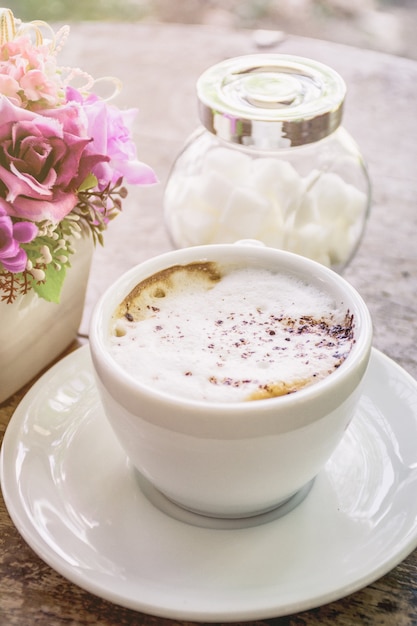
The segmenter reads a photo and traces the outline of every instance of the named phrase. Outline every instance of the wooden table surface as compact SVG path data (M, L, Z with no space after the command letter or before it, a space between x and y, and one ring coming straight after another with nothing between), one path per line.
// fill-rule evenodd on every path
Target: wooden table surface
M203 70L224 58L269 50L311 57L330 65L342 74L349 88L343 123L360 145L367 161L373 186L372 210L364 239L357 255L345 273L345 277L359 290L369 305L375 324L374 345L400 364L413 376L417 378L417 247L415 242L417 230L417 62L327 42L290 36L267 50L259 48L254 33L197 26L89 23L73 25L69 41L61 56L61 64L78 65L95 76L114 75L125 83L117 104L140 108L134 131L140 157L156 169L161 183L156 187L131 189L122 215L111 225L104 248L95 251L80 337L70 349L85 341L91 308L106 285L132 265L171 248L164 226L162 208L163 187L171 164L187 136L198 124L194 83ZM2 500L0 506L0 626L41 626L82 625L118 626L145 624L164 626L174 622L145 615L112 604L88 593L67 581L41 561L24 542L13 525ZM417 550L392 571L366 588L336 602L297 615L262 621L255 624L342 626L375 625L403 626L417 623ZM0 406L0 432L1 438L15 408L30 385Z

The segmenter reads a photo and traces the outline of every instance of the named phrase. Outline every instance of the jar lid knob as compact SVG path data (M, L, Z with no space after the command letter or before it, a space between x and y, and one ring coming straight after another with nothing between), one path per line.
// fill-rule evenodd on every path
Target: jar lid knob
M209 131L228 141L255 147L277 148L301 145L317 141L334 132L341 123L346 86L339 74L328 66L306 58L281 54L256 54L229 59L213 66L204 72L197 82L200 119Z

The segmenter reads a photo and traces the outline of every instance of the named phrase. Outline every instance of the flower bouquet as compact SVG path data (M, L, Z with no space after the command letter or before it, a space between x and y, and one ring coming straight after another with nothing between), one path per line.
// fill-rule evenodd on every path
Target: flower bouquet
M126 193L125 184L143 185L157 182L153 169L138 160L130 129L136 110L121 110L95 93L96 81L80 69L59 67L57 57L68 36L69 28L64 26L56 33L44 22L21 23L9 9L0 9L0 402L11 395L60 354L75 338L81 320L93 244L103 242L103 234L108 224L120 211ZM100 79L109 81L113 96L120 90L116 79Z
M0 48L0 299L10 304L20 295L32 290L48 301L58 302L67 271L70 266L75 243L84 232L90 234L95 242L102 242L102 234L108 223L121 211L121 201L126 195L125 183L142 185L156 182L155 175L151 168L138 160L129 129L136 111L132 110L122 111L93 93L95 81L79 69L59 67L56 57L68 37L69 27L62 27L56 35L45 22L20 23L9 9L1 9ZM83 84L79 87L71 86L75 80Z

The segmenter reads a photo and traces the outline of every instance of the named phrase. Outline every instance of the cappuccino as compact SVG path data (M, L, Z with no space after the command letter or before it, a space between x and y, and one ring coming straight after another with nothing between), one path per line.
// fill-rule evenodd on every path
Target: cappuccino
M110 351L114 359L132 376L145 385L180 397L211 402L229 402L266 399L292 393L329 375L346 359L354 342L354 319L350 312L339 305L325 292L290 275L254 267L224 267L216 262L202 262L173 266L146 278L132 290L114 312L110 336Z

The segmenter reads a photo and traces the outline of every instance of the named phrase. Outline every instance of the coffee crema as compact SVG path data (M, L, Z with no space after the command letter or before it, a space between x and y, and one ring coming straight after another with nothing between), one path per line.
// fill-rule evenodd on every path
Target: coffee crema
M350 312L337 305L329 294L288 274L252 267L224 267L214 262L202 262L173 266L146 278L133 289L118 307L113 316L109 349L114 359L132 376L147 386L184 398L216 402L261 400L292 393L329 375L339 367L348 355L354 342L354 319Z

